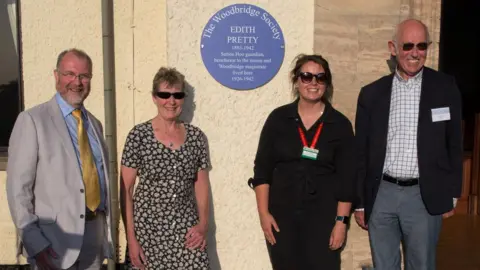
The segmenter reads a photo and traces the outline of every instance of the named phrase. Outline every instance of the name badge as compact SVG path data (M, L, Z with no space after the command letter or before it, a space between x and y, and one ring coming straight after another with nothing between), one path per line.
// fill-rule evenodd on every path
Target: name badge
M441 108L431 109L432 113L432 122L434 122L445 121L450 120L450 112L449 107L445 107Z
M306 159L316 160L318 155L319 150L312 148L307 147L303 147L302 155L301 156Z

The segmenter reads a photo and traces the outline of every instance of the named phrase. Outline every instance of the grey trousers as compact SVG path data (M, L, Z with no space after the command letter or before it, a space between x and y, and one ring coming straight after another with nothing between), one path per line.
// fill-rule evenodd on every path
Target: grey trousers
M428 213L421 197L419 185L404 187L382 180L379 189L368 224L368 228L371 248L374 266L376 270L394 270L401 269L401 263L400 244L403 243L405 270L436 270L436 248L441 228L442 220L442 215L433 216Z
M102 212L99 212L94 220L90 221L85 221L85 230L83 238L83 243L77 261L67 270L100 270L104 259L104 250L105 228L106 225L105 216ZM39 268L34 265L32 269L36 270Z

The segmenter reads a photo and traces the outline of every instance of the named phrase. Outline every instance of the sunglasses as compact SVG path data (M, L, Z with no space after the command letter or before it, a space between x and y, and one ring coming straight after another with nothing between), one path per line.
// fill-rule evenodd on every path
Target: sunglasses
M160 98L163 99L169 99L172 95L174 98L175 99L183 99L185 96L185 92L176 92L172 93L168 92L156 92L155 95Z
M421 42L416 44L412 43L404 43L402 46L402 50L405 51L410 51L415 47L420 51L424 51L428 49L429 43L425 42Z
M323 73L313 74L309 72L300 72L299 74L299 78L300 78L302 82L307 84L311 83L314 77L316 78L317 83L324 83L327 81L327 77L325 73Z

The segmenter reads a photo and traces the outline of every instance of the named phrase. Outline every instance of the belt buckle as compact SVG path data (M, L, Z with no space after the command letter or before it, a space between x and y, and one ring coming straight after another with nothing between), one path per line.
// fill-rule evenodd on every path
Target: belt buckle
M88 211L86 211L85 216L85 220L87 221L91 221L95 219L97 215L96 216L96 212Z

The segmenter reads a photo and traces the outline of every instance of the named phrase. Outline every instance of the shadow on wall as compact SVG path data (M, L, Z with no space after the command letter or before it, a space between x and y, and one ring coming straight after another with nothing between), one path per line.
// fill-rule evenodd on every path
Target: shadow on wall
M179 116L180 120L186 123L190 123L192 122L194 117L194 113L196 109L195 96L195 88L190 84L186 81L185 82L185 86L184 90L186 94L186 95L183 106L181 115Z
M219 260L217 251L216 238L216 230L215 215L213 199L213 194L212 189L210 184L209 187L209 206L210 212L208 230L207 243L208 247L207 248L210 264L210 270L221 270L221 266ZM207 152L210 161L210 151L209 142L207 136L205 138L207 146ZM210 165L209 169L208 167L209 172L214 168Z
M396 69L397 65L397 61L395 56L394 55L390 55L390 59L386 60L388 66L391 73L394 73Z

